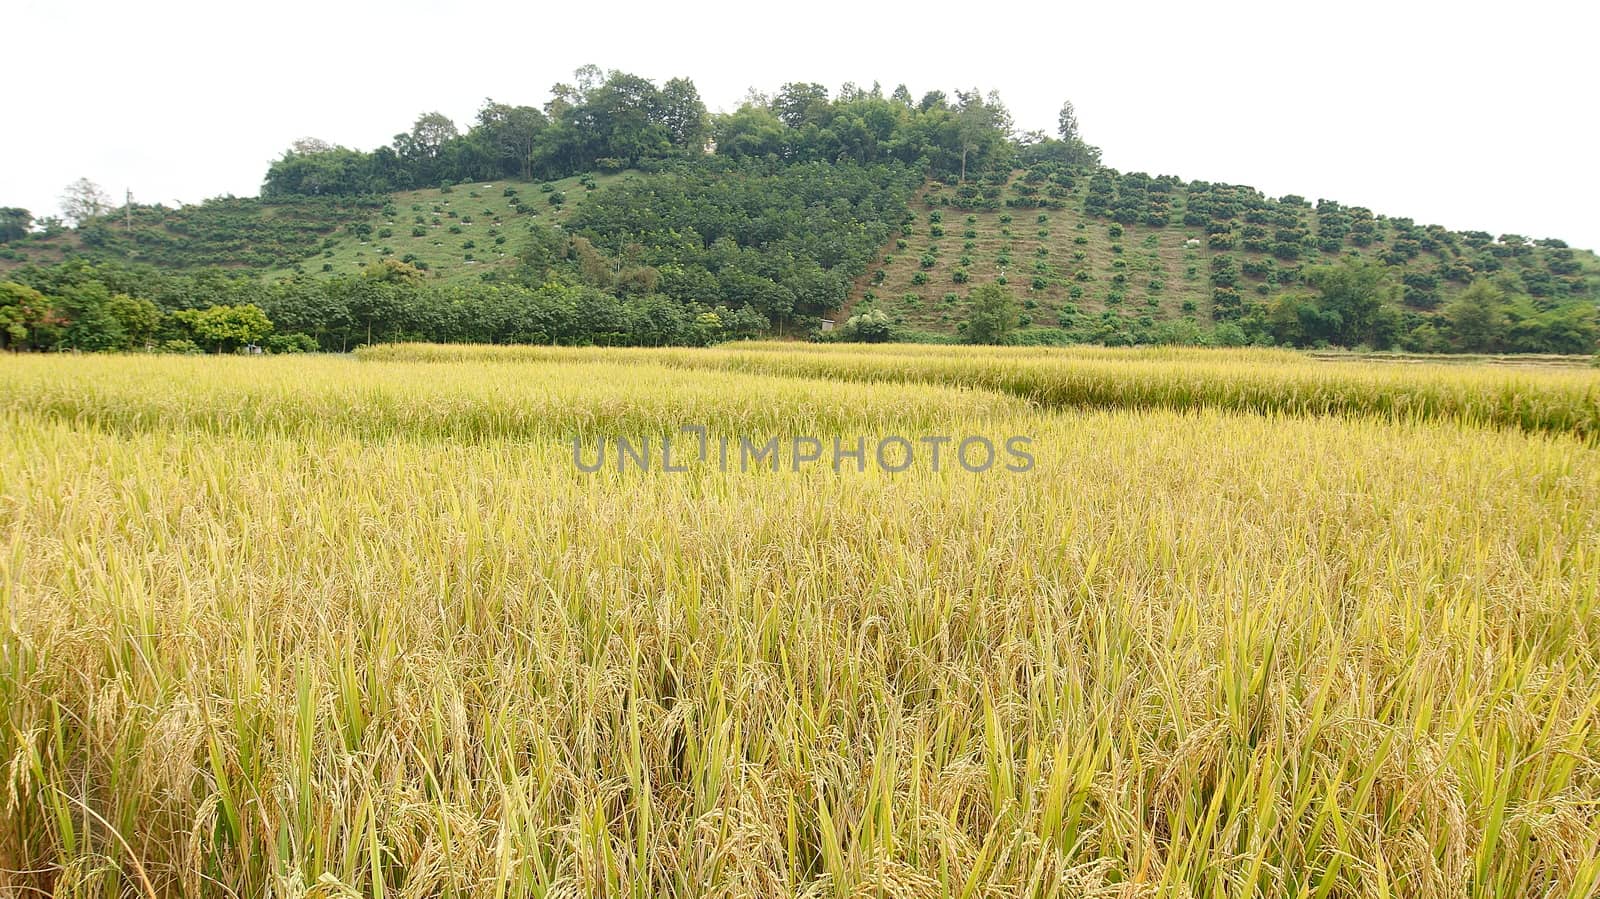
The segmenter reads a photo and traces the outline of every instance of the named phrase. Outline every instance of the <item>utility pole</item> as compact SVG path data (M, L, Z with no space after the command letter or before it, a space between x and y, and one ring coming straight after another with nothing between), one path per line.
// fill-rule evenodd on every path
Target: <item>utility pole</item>
M131 231L131 204L132 202L131 189L125 188L125 231Z

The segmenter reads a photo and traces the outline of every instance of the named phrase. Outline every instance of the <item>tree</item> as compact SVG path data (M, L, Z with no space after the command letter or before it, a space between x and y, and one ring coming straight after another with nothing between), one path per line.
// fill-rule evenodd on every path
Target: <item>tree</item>
M175 317L189 326L197 338L215 346L218 353L223 352L224 348L233 348L259 342L272 332L273 324L259 307L252 304L236 305L219 305L200 310L188 310L176 313Z
M0 243L17 240L27 235L33 223L33 217L29 210L17 207L0 207Z
M28 286L8 281L0 282L0 348L16 349L27 346L36 329L49 316L49 303L40 292Z
M132 297L126 294L114 294L106 301L106 311L118 324L125 335L129 345L136 347L147 345L153 342L161 327L163 314L159 306L147 299Z
M110 295L104 284L98 281L88 281L69 286L62 290L55 304L65 326L59 345L72 349L87 351L114 351L128 348L127 334L109 308Z
M970 158L985 158L1009 138L1012 128L1011 116L996 92L991 91L987 98L976 87L970 92L957 91L958 103L957 118L961 150L959 178L965 182Z
M410 149L419 155L429 158L437 158L444 144L460 135L452 119L439 112L421 114L414 123L410 135L411 142Z
M692 81L686 78L672 78L662 87L661 116L673 146L689 155L700 155L704 153L709 134L709 120L706 107Z
M822 84L793 82L782 86L771 102L771 111L788 127L794 129L802 128L807 124L823 124L829 109L829 92Z
M1353 346L1364 343L1376 346L1385 346L1395 335L1380 333L1392 322L1381 312L1396 292L1388 269L1375 263L1347 260L1339 264L1310 267L1305 272L1305 281L1321 293L1318 302L1322 333L1309 334L1342 346Z
M63 215L72 225L78 226L94 217L108 214L113 208L111 199L99 185L85 177L78 179L67 186L60 198Z
M1074 142L1080 140L1079 127L1074 106L1070 100L1065 100L1062 105L1058 114L1058 126L1057 130L1059 138L1064 142Z
M525 179L531 178L540 133L548 124L546 116L536 108L524 106L512 106L487 99L478 114L477 124L470 136L484 147L486 154L494 158L502 174L517 175Z
M893 338L893 325L888 315L880 309L874 309L851 316L839 331L839 339L852 342L869 343L887 342Z
M1469 352L1491 352L1499 349L1506 331L1505 294L1487 280L1479 280L1470 285L1459 297L1445 308L1443 315L1448 325L1453 345L1456 349Z
M335 146L321 139L313 137L304 137L294 141L291 145L292 152L302 155L314 155L329 152L335 149Z
M1018 325L1019 313L1017 302L1009 290L998 283L991 282L979 286L971 291L969 298L971 308L963 336L967 342L977 344L998 344L1007 343Z
M787 136L783 123L766 107L755 105L745 105L732 114L719 116L714 123L713 130L717 153L734 157L759 157L769 155L782 155L787 145Z

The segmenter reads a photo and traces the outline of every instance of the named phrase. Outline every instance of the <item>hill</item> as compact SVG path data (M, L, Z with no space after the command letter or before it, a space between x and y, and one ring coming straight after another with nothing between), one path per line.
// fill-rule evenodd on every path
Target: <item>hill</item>
M1552 238L1445 229L1326 199L1268 197L1251 187L1116 171L1079 136L1070 103L1063 106L1058 137L1017 132L1000 97L975 90L924 94L795 82L713 117L686 78L665 83L586 66L541 109L487 102L465 133L439 113L424 113L390 144L366 152L302 138L267 168L260 198L222 198L176 209L138 204L118 210L86 181L74 185L73 230L52 222L33 232L28 210L0 207L0 346L33 349L125 349L137 346L233 345L195 331L192 310L254 306L285 345L338 349L383 340L644 344L699 343L761 335L830 339L1132 344L1254 344L1463 352L1592 354L1600 337L1600 258Z

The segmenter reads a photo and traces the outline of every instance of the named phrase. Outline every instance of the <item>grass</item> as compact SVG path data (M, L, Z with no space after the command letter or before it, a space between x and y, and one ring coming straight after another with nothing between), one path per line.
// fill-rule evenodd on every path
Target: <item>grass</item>
M394 347L349 358L0 358L0 763L0 887L65 895L836 896L1590 896L1600 889L1600 629L1600 452L1579 428L1523 427L1461 409L1553 408L1593 390L1600 373L1312 361L1288 353L755 346L699 352ZM698 463L682 474L573 470L570 434L662 434L688 422L727 434L1031 434L1038 465L1030 472L729 472ZM1248 399L1284 385L1336 394L1457 396L1450 413L1383 415L1367 400L1258 408ZM1117 383L1126 402L1057 402L1065 385Z

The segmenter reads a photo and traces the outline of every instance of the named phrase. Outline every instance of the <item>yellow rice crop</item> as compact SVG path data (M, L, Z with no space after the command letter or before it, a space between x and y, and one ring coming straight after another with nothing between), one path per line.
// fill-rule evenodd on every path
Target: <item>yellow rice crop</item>
M0 358L0 895L152 896L1476 896L1591 897L1600 878L1600 451L1590 441L1596 374L1309 362L1290 354L864 350L767 346L707 351L387 349L352 359ZM684 474L574 470L569 436L666 434L684 423L733 434L971 433L1032 435L1032 471L723 471L700 463ZM1286 385L1352 402L1224 402ZM1372 399L1385 391L1457 403L1389 413ZM1086 382L1107 393L1092 404L1045 392ZM1532 425L1490 410L1540 410Z

